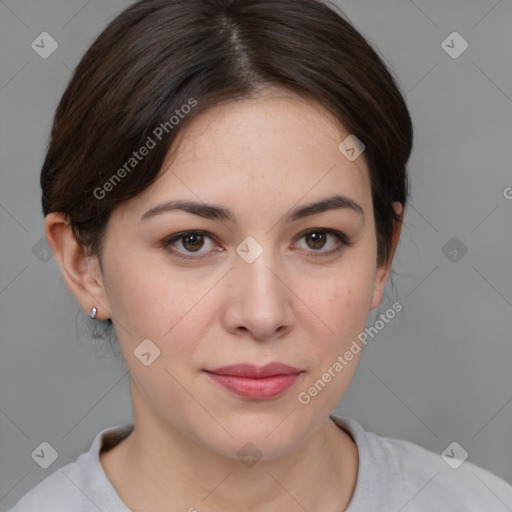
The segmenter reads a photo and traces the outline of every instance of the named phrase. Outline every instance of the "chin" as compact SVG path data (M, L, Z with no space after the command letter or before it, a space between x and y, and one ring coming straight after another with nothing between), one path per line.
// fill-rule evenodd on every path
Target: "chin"
M260 459L273 459L286 455L307 438L311 429L304 430L305 426L303 419L299 425L292 421L293 413L286 419L287 413L282 412L288 409L281 407L277 407L272 413L267 411L264 415L250 414L244 417L240 414L230 422L225 416L221 424L231 435L227 434L225 430L219 426L215 431L215 439L212 439L212 430L209 425L207 430L201 433L202 443L214 452L227 458L240 460L245 455Z

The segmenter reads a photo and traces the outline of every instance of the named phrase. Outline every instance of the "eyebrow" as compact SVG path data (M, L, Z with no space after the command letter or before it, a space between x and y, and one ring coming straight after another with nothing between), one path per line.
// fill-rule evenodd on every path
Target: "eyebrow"
M225 207L218 205L202 203L186 200L170 200L154 207L149 210L142 215L141 221L151 218L162 213L177 210L181 210L208 219L232 223L236 223L236 216L232 211ZM364 212L362 207L352 199L344 195L338 194L296 208L286 214L284 218L285 222L292 222L313 215L336 209L347 209L356 212L364 218Z

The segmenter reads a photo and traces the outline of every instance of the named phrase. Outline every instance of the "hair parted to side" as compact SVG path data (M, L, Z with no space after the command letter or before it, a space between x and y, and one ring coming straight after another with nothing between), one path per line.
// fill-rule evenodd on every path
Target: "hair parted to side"
M369 169L376 229L378 265L388 261L395 213L392 207L394 200L405 206L408 193L407 164L413 145L413 127L404 97L389 70L373 48L339 11L317 0L141 0L122 11L100 34L78 64L56 110L47 153L40 176L43 215L58 211L67 214L78 242L89 254L101 257L105 230L112 211L123 202L136 196L154 182L177 135L198 113L225 101L253 97L266 86L280 87L322 104L351 134L356 135L365 145L363 157ZM130 170L127 163L150 138L156 143ZM113 336L112 320L104 320L105 335ZM110 186L104 185L116 174L123 177ZM169 122L173 116L180 122Z

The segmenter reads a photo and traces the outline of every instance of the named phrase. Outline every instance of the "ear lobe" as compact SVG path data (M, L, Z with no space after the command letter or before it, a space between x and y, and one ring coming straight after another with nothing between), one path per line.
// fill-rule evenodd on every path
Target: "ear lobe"
M66 283L84 310L89 313L93 307L99 308L96 318L105 319L110 317L108 302L105 291L100 267L96 256L89 256L78 243L72 229L67 215L59 212L52 212L45 217L45 232L48 243L58 263Z
M403 220L403 216L404 212L403 207L400 202L394 202L392 206L399 218L394 221L393 233L392 234L392 241L387 262L379 267L377 269L371 307L372 310L379 306L382 301L385 286L388 280L394 255L399 241Z

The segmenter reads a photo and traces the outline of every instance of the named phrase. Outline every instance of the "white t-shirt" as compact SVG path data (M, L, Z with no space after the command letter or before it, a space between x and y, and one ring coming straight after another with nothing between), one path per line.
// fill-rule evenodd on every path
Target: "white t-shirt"
M359 423L352 419L342 417L332 414L331 419L355 440L359 453L359 465L356 485L352 499L346 512L508 512L512 511L512 486L497 476L471 463L466 460L455 469L462 457L456 458L458 448L445 452L445 458L449 464L440 455L407 441L384 437L365 431ZM102 447L112 447L133 431L133 423L106 428L97 434L89 451L78 456L77 460L55 471L29 491L9 512L130 512L107 477L99 460L99 452Z

